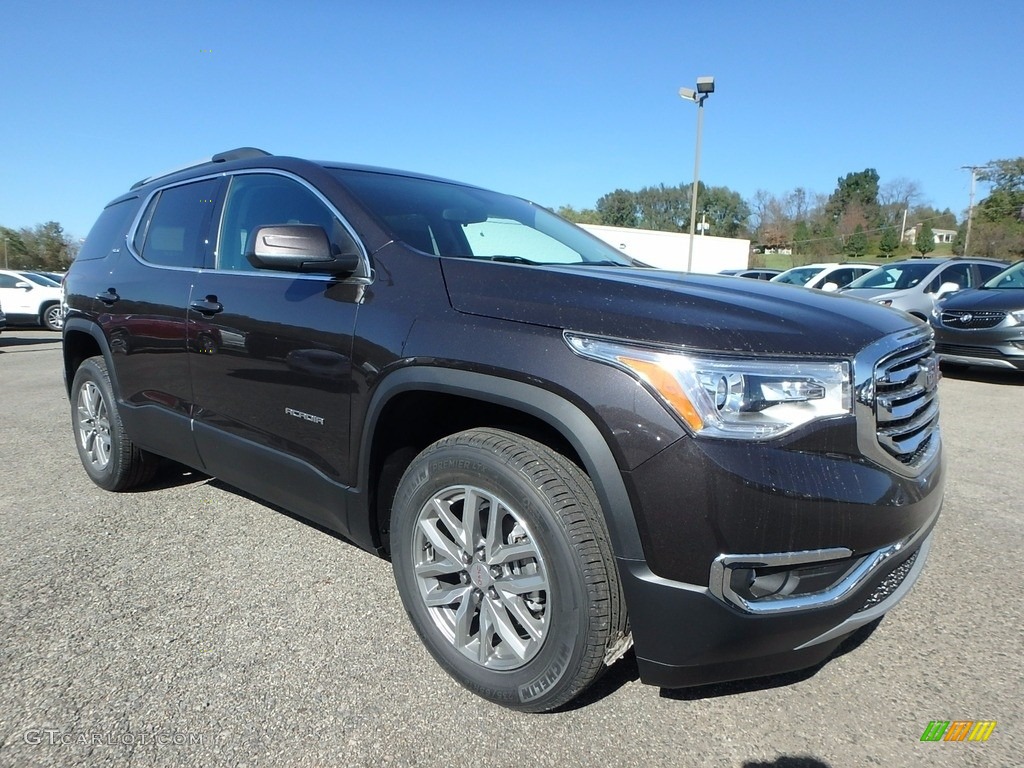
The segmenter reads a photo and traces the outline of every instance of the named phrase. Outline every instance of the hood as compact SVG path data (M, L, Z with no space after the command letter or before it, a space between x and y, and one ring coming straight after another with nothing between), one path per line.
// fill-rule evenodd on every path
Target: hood
M839 290L841 294L863 299L871 299L897 297L902 295L903 291L889 288L843 288Z
M769 354L850 357L883 335L907 329L914 321L881 306L803 288L723 276L699 275L620 267L534 266L451 258L440 260L452 307L462 313L592 334L708 350Z
M1024 289L1015 288L1001 289L982 289L963 290L951 295L939 304L940 309L967 310L993 310L1016 311L1024 309Z

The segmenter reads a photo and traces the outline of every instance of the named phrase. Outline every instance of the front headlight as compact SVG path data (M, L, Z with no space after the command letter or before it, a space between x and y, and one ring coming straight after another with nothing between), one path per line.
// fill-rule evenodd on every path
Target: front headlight
M761 359L720 356L641 346L567 332L563 336L572 350L581 356L613 365L631 374L645 384L696 434L715 437L755 440L779 436L812 421L852 413L850 366L848 362L831 362Z
M1018 311L1013 311L1009 313L1014 320L1019 324L1024 325L1024 310L1020 310Z

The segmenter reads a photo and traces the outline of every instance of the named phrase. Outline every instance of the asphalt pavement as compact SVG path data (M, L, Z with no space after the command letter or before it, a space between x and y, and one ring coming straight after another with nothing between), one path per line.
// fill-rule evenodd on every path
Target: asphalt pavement
M43 331L7 329L0 342L0 766L504 766L733 766L745 768L821 768L847 766L1007 766L1024 764L1024 562L1024 374L973 371L945 375L940 385L948 471L947 499L928 566L912 594L873 631L814 671L748 682L669 692L640 684L632 657L618 662L592 692L570 709L547 715L516 714L472 696L444 674L424 650L404 614L387 563L207 476L178 470L137 492L111 495L90 483L75 452L61 370L59 336ZM932 721L997 721L986 742L921 742L921 734Z

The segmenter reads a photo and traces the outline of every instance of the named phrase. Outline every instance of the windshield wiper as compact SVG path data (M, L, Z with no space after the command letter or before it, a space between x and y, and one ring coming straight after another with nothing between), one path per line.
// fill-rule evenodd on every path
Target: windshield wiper
M538 265L541 263L516 255L495 255L495 256L484 257L492 261L531 265Z

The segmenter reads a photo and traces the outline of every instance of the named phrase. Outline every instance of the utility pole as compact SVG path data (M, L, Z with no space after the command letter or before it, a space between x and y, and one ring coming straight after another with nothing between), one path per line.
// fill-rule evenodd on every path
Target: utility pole
M969 245L972 223L975 194L976 180L978 171L986 169L988 166L962 166L961 170L969 170L971 173L971 184L967 225L965 237L964 250L964 256L969 256Z

